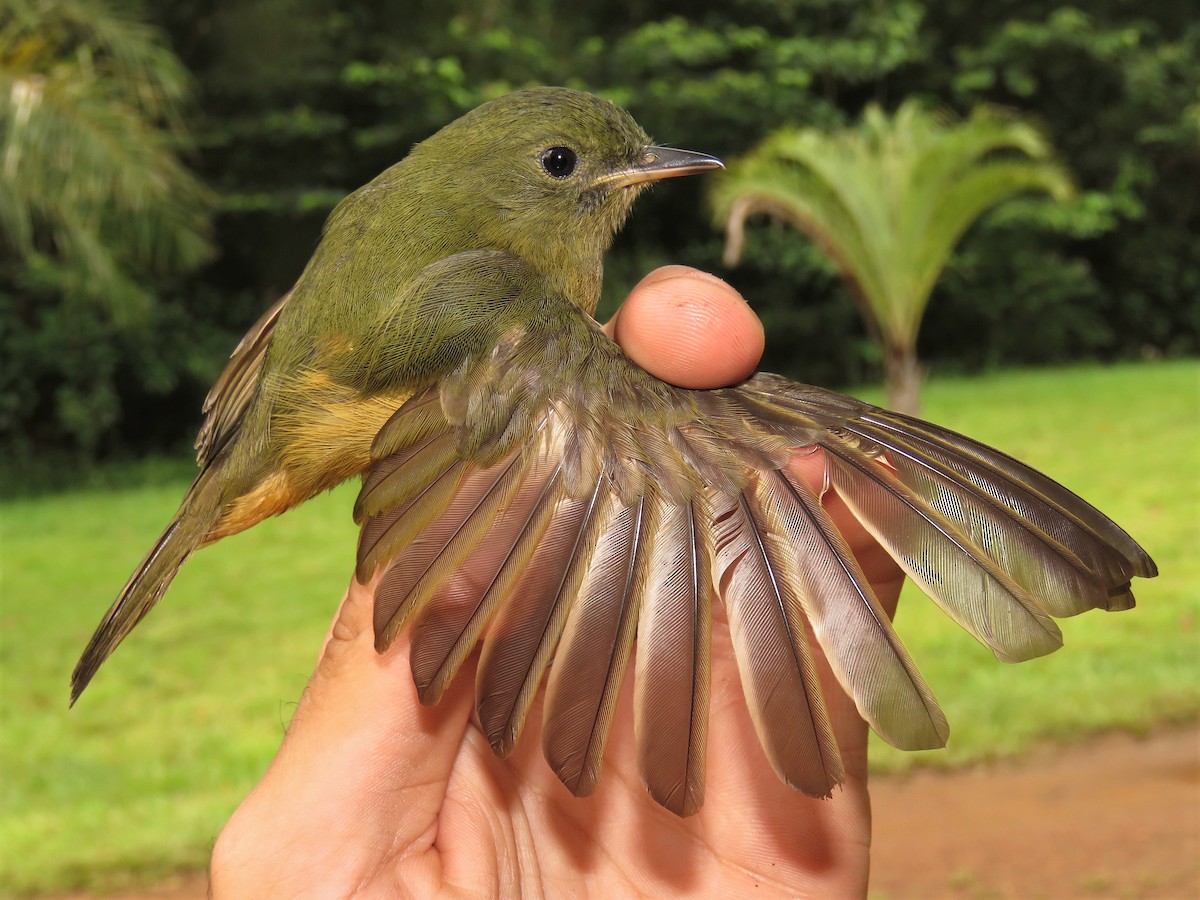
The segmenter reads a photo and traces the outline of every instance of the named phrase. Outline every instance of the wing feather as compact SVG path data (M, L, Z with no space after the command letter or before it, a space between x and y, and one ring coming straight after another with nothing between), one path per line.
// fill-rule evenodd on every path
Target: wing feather
M1072 615L1090 608L1127 609L1134 605L1129 586L1133 575L1146 575L1153 564L1148 557L1139 558L1125 544L1129 537L1110 521L1106 530L1095 519L1101 515L1085 502L1041 474L1036 480L1024 473L1022 464L994 452L990 455L979 452L981 446L963 439L957 446L944 437L953 433L906 427L886 427L887 419L875 415L847 429L885 447L902 478L919 492L939 499L939 507L947 512L958 498L977 522L989 522L992 532L1024 548L1011 565L1019 582L1021 570L1029 571L1031 579L1044 581L1040 588L1029 588L1053 615ZM1037 570L1044 565L1054 573L1051 582L1045 583L1049 574Z
M644 501L625 506L614 492L604 497L601 515L608 525L599 534L599 542L568 619L548 682L544 710L543 748L547 761L565 786L576 796L589 796L598 786L604 749L636 629L639 593L635 587L643 553Z
M448 429L401 450L377 462L366 477L354 508L355 521L361 525L367 518L380 516L390 511L405 507L459 461L456 436Z
M495 752L506 758L515 747L541 679L559 643L569 613L591 563L607 520L603 515L602 492L607 490L604 480L598 477L592 491L581 499L568 497L558 502L548 530L537 546L517 585L499 611L486 636L477 673L477 708L481 726Z
M681 817L692 815L703 806L710 685L711 603L709 545L699 539L694 506L663 502L652 495L647 516L646 581L640 604L637 642L634 718L639 770L652 798Z
M419 531L406 546L404 553L391 562L376 588L376 644L379 649L386 649L409 618L420 611L444 580L455 572L478 543L494 519L507 508L518 491L527 468L520 454L514 454L494 466L469 470L460 483L458 490L440 516ZM392 529L400 528L403 518Z
M892 471L861 452L831 443L826 445L832 485L862 523L930 597L956 622L988 647L1002 661L1019 661L1047 654L1062 645L1061 632L1025 591L951 522L913 493Z
M1020 488L987 481L990 491L977 485L982 478L960 464L957 468L939 453L919 446L916 442L893 436L886 446L888 459L905 485L969 535L970 539L1030 594L1037 604L1055 617L1072 616L1092 608L1107 608L1112 601L1110 584L1129 585L1126 560L1116 556L1085 533L1062 535L1070 542L1069 546L1039 526L1041 521L1053 528L1057 520L1060 535L1071 526L1067 516L1044 517L1045 507L1030 494L1022 497ZM867 425L852 430L870 441L876 432ZM1023 513L1014 514L1014 507L1024 507Z
M927 749L944 746L950 731L940 705L906 650L846 542L807 483L787 471L764 473L753 496L757 518L778 523L769 532L768 548L784 580L800 587L799 595L813 633L840 684L853 699L861 715L881 737L900 749Z
M463 484L470 469L466 462L456 461L402 505L366 518L361 527L357 556L357 577L360 583L367 583L381 565L385 565L399 554L448 508ZM381 598L377 589L376 625L380 624L378 607ZM394 608L386 615L389 620Z
M534 462L518 487L515 497L505 513L494 520L489 529L455 573L455 577L444 581L414 623L412 643L411 664L421 703L435 705L478 639L500 603L506 599L528 563L550 522L556 505L563 496L560 464L552 464L544 458Z
M291 296L291 291L277 300L260 318L241 339L204 400L202 410L205 416L195 444L198 462L202 467L211 462L237 431L257 391L263 366L274 329L280 315Z
M884 410L872 410L872 421L895 432L921 436L932 446L938 446L952 458L974 460L1002 477L1006 482L1020 486L1025 492L1038 496L1044 506L1049 508L1051 519L1062 519L1060 525L1064 530L1078 528L1092 536L1098 543L1123 557L1130 566L1126 576L1155 577L1158 568L1143 548L1123 529L1093 506L1057 482L1035 469L995 449L937 425ZM1014 511L1021 515L1032 515L1035 511L1014 505Z
M840 752L832 729L807 636L802 606L794 583L780 577L768 548L768 541L752 515L747 498L710 493L708 514L713 548L713 579L725 604L735 657L751 718L766 755L782 780L811 796L828 796L845 778Z

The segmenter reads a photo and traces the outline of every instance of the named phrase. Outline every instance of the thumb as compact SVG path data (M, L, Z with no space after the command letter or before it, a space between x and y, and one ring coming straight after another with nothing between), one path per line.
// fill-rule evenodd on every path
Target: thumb
M408 849L419 852L432 844L451 771L461 747L471 708L470 689L450 690L435 709L420 705L409 669L409 641L407 629L384 655L375 651L372 619L373 585L351 584L330 630L319 663L303 695L279 751L269 769L223 830L213 856L213 886L220 887L223 878L232 895L245 895L246 886L271 883L279 896L281 877L293 879L304 889L336 879L338 871L350 876L376 870L380 861ZM264 883L251 868L269 877Z
M744 380L753 373L762 356L765 340L763 327L755 313L736 290L717 277L686 266L663 266L642 279L605 329L636 363L663 381L682 387L700 389L725 387Z

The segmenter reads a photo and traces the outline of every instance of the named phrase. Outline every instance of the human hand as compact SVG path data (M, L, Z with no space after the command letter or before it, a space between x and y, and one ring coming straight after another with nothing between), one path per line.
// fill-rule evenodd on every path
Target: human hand
M845 760L847 782L828 800L809 799L781 784L760 748L743 698L722 608L714 606L711 706L705 806L692 818L679 819L650 800L635 767L631 678L627 678L612 728L600 788L590 799L570 796L541 757L541 697L511 758L498 760L473 720L473 657L436 708L421 707L410 675L406 632L381 656L374 649L371 586L351 585L278 754L264 776L224 829L214 850L211 872L214 897L428 896L435 894L523 896L668 894L857 896L866 891L870 822L866 783L866 727L816 651L831 720ZM738 294L717 278L674 265L654 272L638 285L607 329L637 363L662 379L687 387L714 387L739 381L754 371L763 348L762 326ZM899 570L830 491L824 502L891 614L903 579ZM795 468L819 487L822 459L816 454L796 457Z

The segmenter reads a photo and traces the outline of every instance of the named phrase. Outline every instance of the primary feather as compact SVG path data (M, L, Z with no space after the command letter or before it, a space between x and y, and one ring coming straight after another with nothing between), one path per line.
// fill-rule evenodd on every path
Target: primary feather
M653 494L646 524L648 551L637 633L634 721L639 769L652 798L680 816L691 815L703 806L710 678L711 605L714 600L710 585L711 545L703 528L699 497L687 503L671 503Z

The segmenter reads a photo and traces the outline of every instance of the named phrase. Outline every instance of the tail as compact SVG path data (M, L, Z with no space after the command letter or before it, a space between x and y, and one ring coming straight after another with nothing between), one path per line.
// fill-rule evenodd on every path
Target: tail
M221 508L218 480L214 478L215 467L210 467L201 473L186 494L175 516L130 578L92 636L72 674L71 706L77 701L103 663L162 597L181 566L195 549L199 547L218 518Z

